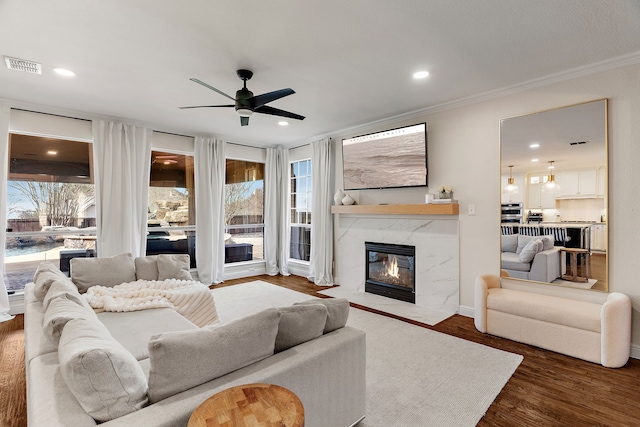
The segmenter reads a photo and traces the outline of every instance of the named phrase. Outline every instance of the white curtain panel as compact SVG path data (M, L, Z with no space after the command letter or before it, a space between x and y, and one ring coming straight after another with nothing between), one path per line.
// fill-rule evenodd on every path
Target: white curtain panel
M332 267L333 253L333 221L330 209L333 195L331 188L331 142L329 138L311 143L312 153L311 159L312 167L312 196L311 247L309 271L308 279L318 285L326 286L333 285Z
M225 162L225 142L208 137L196 137L194 153L195 170L196 220L196 261L199 281L206 284L221 283L223 279L225 255L224 249L224 208Z
M283 275L289 275L288 265L290 229L289 210L290 203L289 192L289 164L288 149L280 148L268 148L266 152L265 177L265 191L264 220L265 225L264 238L264 258L266 262L266 270L268 275L275 275L279 273Z
M2 225L0 232L0 255L3 262L0 277L0 322L11 320L14 316L9 315L10 307L7 291L4 281L4 267L6 239L7 209L7 197L8 155L9 122L10 108L2 105L0 113L0 133L2 140L0 151L0 179L2 182L0 186L0 222Z
M151 139L152 131L148 129L119 123L96 120L93 124L93 145L95 174L96 212L98 256L107 257L130 252L134 257L145 255L148 212L148 191L150 175L151 149Z

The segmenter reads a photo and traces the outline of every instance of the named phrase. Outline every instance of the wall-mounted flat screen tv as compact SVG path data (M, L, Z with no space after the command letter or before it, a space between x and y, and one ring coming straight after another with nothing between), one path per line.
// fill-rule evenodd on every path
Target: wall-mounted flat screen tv
M360 136L342 140L343 178L344 190L378 189L389 188L427 186L427 150L426 123L413 125Z

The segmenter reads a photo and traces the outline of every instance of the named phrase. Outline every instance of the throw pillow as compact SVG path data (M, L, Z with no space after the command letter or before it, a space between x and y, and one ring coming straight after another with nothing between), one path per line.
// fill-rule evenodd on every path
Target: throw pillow
M321 304L297 305L285 307L279 309L281 315L277 334L275 342L275 352L277 353L321 336L323 333L327 318L327 307Z
M64 328L69 321L79 318L96 322L99 322L96 314L88 305L80 304L72 297L67 292L53 299L49 303L43 319L43 332L57 347Z
M524 247L520 253L519 258L521 262L526 263L532 262L535 256L538 252L543 246L542 241L538 240L532 240Z
M120 417L135 411L147 405L147 382L143 370L132 354L113 338L104 325L98 321L94 322L83 319L74 319L67 323L61 336L58 352L61 374L67 386L85 411L98 422L103 422Z
M123 283L131 282L136 280L134 262L131 253L124 253L113 257L105 258L74 258L70 260L70 264L71 278L78 288L80 293L84 293L90 286L100 285L110 287Z
M555 239L553 235L543 235L545 236L540 236L541 241L542 239L543 245L544 245L543 250L547 250L552 249L555 245Z
M516 252L518 254L520 254L526 245L530 242L536 240L540 238L540 236L530 236L519 234L518 235L518 242Z
M59 279L54 281L49 288L42 302L44 310L47 310L51 301L56 298L64 294L67 295L67 298L77 303L77 304L85 306L90 309L90 307L84 298L80 294L76 286L67 278L63 279Z
M174 279L183 280L193 280L193 279L190 273L190 256L187 254L165 254L157 256L158 280Z
M136 280L158 280L158 274L157 256L146 256L144 257L136 257L134 261L135 266Z
M280 316L279 310L274 308L219 326L209 326L194 330L164 333L152 336L149 342L149 357L150 365L148 394L150 403L154 403L193 387L204 383L273 355Z
M34 285L34 294L38 301L42 302L50 287L55 280L68 279L65 274L60 271L56 266L50 263L44 262L38 266L33 278Z
M326 298L322 299L312 299L296 303L293 305L306 304L321 304L327 307L328 314L327 319L323 333L327 333L345 326L347 322L349 314L349 301L345 298Z
M513 252L515 253L517 249L518 239L519 234L515 234L511 235L502 235L501 241L502 245L502 252Z

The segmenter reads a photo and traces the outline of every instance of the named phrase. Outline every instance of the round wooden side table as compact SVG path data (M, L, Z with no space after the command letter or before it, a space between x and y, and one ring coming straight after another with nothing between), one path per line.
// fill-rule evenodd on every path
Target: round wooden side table
M270 384L248 384L230 388L215 394L203 402L192 414L187 427L304 427L304 408L299 398L291 391L281 386Z

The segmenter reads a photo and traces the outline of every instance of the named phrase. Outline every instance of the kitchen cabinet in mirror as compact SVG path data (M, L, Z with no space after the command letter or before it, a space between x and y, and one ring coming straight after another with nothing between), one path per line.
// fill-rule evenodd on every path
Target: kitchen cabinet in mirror
M608 232L607 214L608 200L607 188L608 155L607 98L592 101L519 116L505 118L500 121L501 215L501 274L515 279L539 282L552 285L608 292ZM576 252L581 255L572 258Z

